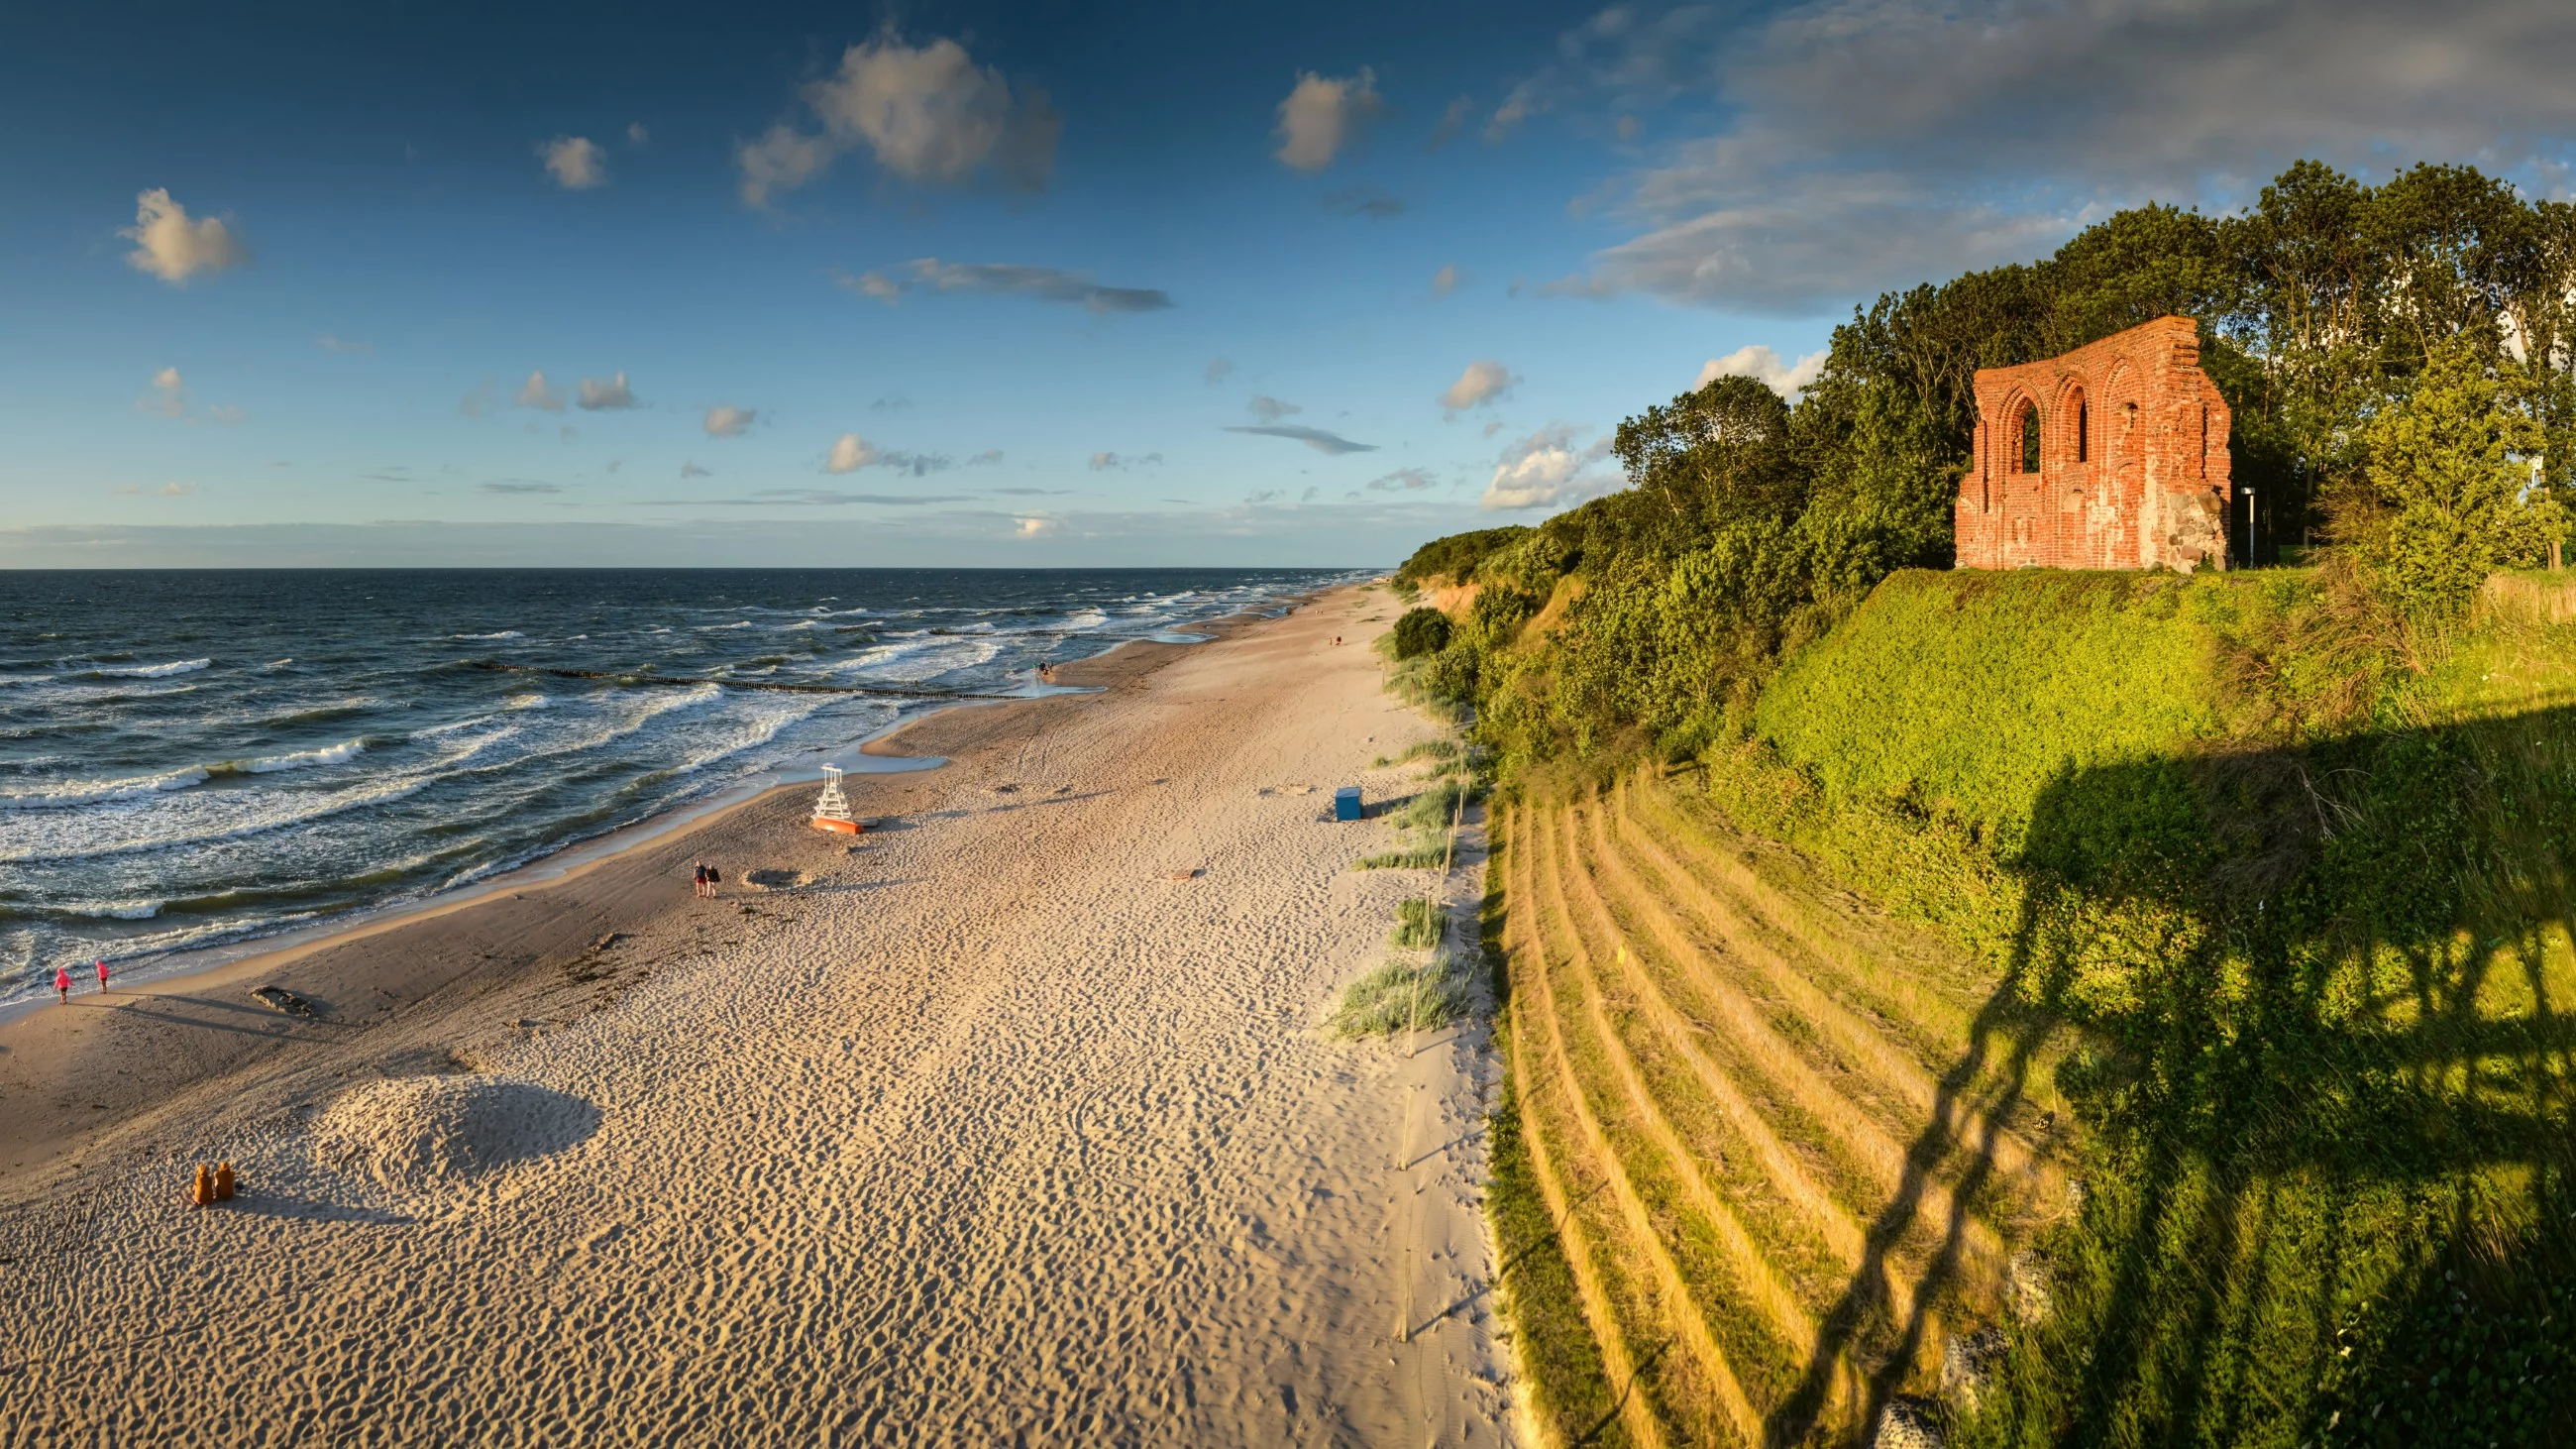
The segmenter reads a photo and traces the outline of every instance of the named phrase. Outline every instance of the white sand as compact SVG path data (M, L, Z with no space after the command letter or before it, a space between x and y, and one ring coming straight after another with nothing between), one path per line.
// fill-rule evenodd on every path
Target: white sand
M1381 958L1394 902L1425 874L1348 871L1388 830L1330 823L1328 784L1397 788L1411 771L1364 768L1432 730L1380 693L1363 614L1393 615L1382 594L1346 595L1189 655L1130 692L1075 706L993 777L955 769L924 777L923 808L795 886L680 909L608 955L642 962L588 1014L485 1027L435 1070L350 1055L339 1077L96 1144L69 1186L0 1218L0 1443L1498 1443L1510 1438L1508 1396L1490 1335L1489 1257L1477 1209L1487 1059L1479 1033L1444 1033L1414 1058L1320 1034L1336 986ZM234 1160L246 1195L202 1213L181 1204L189 1163ZM1469 850L1448 889L1472 902L1482 853Z

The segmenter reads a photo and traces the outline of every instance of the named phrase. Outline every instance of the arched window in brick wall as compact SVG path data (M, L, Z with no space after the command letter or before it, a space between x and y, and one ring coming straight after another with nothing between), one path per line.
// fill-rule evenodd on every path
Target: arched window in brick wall
M2037 474L2040 470L2040 451L2041 430L2040 413L2035 403L2025 403L2019 422L2019 437L2020 471L2025 474Z
M2082 390L2074 392L2072 400L2074 427L2075 461L2079 463L2089 462L2089 409L2087 400Z

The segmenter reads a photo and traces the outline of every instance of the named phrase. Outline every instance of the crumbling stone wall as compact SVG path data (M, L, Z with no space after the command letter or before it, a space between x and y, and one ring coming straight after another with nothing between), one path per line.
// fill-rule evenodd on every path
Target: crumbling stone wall
M1973 381L1979 410L1972 467L1963 478L1956 506L1956 564L1962 568L2223 569L2227 563L2230 411L2198 363L2198 332L2192 319L2170 315L2052 358L2015 367L1979 370Z

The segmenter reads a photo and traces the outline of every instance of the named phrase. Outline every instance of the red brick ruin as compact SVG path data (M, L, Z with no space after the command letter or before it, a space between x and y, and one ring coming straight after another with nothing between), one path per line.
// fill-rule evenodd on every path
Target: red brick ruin
M2169 315L2039 363L1978 371L1973 382L1979 410L1973 461L1956 502L1956 563L1959 568L2224 569L2227 564L2230 411L2198 363L2197 326L2190 318Z

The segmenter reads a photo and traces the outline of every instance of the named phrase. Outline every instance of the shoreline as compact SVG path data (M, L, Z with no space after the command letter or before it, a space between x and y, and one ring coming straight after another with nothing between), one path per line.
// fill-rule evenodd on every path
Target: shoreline
M642 893L631 879L603 883L608 900L571 902L600 928L578 942L546 927L543 906L605 874L661 876L647 857L726 854L801 812L791 804L812 782L742 783L704 799L557 849L485 881L270 936L179 954L203 959L129 984L116 978L103 996L78 972L69 1004L37 997L0 1010L0 1108L38 1098L47 1081L84 1081L83 1099L107 1116L49 1130L42 1113L0 1110L0 1172L45 1173L132 1124L180 1106L180 1098L264 1055L320 1045L317 1024L371 996L368 1028L462 987L495 986L599 937L632 933L680 902ZM930 708L833 753L931 764L846 775L843 787L863 817L899 816L900 781L940 776L1024 718L1042 723L1069 704L1131 688L1176 660L1310 605L1327 592L1291 596L1276 614L1242 611L1199 623L1205 642L1128 639L1095 656L1057 666L1062 687L1021 698L963 700ZM86 1008L128 1012L245 1041L242 1050L200 1050L184 1060L155 1059L147 1072L122 1066L118 1087L103 1090L84 1060L124 1054L117 1043L64 1042L48 1025L47 1013ZM427 971L399 972L351 958L372 941L432 931L495 937L469 966L433 946ZM323 1017L302 1019L243 1003L260 986L279 986L316 1003ZM745 892L736 867L723 890L729 899ZM534 936L535 948L508 949L506 941ZM832 849L844 839L805 831ZM495 928L477 933L478 914ZM685 886L685 863L672 878Z
M114 963L114 992L153 995L204 976L227 981L235 970L285 963L300 956L482 903L502 893L553 886L672 834L699 829L780 792L818 786L821 777L817 767L812 779L786 778L787 770L775 769L720 787L709 794L594 834L569 839L487 877L417 895L360 906L326 920L194 947L133 963ZM936 752L905 753L902 738L936 718L958 710L1018 707L1100 693L1111 685L1076 684L1045 687L1024 696L970 698L937 703L819 755L823 761L861 757L900 763L877 769L846 769L845 785L855 789L863 778L936 772L953 761ZM1193 630L1123 640L1098 654L1055 666L1060 675L1102 673L1117 656L1135 647L1187 651L1269 617L1283 617L1320 596L1312 593L1289 596L1278 615L1245 610L1196 623ZM39 989L20 1001L0 1003L0 1030L51 1005ZM76 999L94 979L74 970Z

